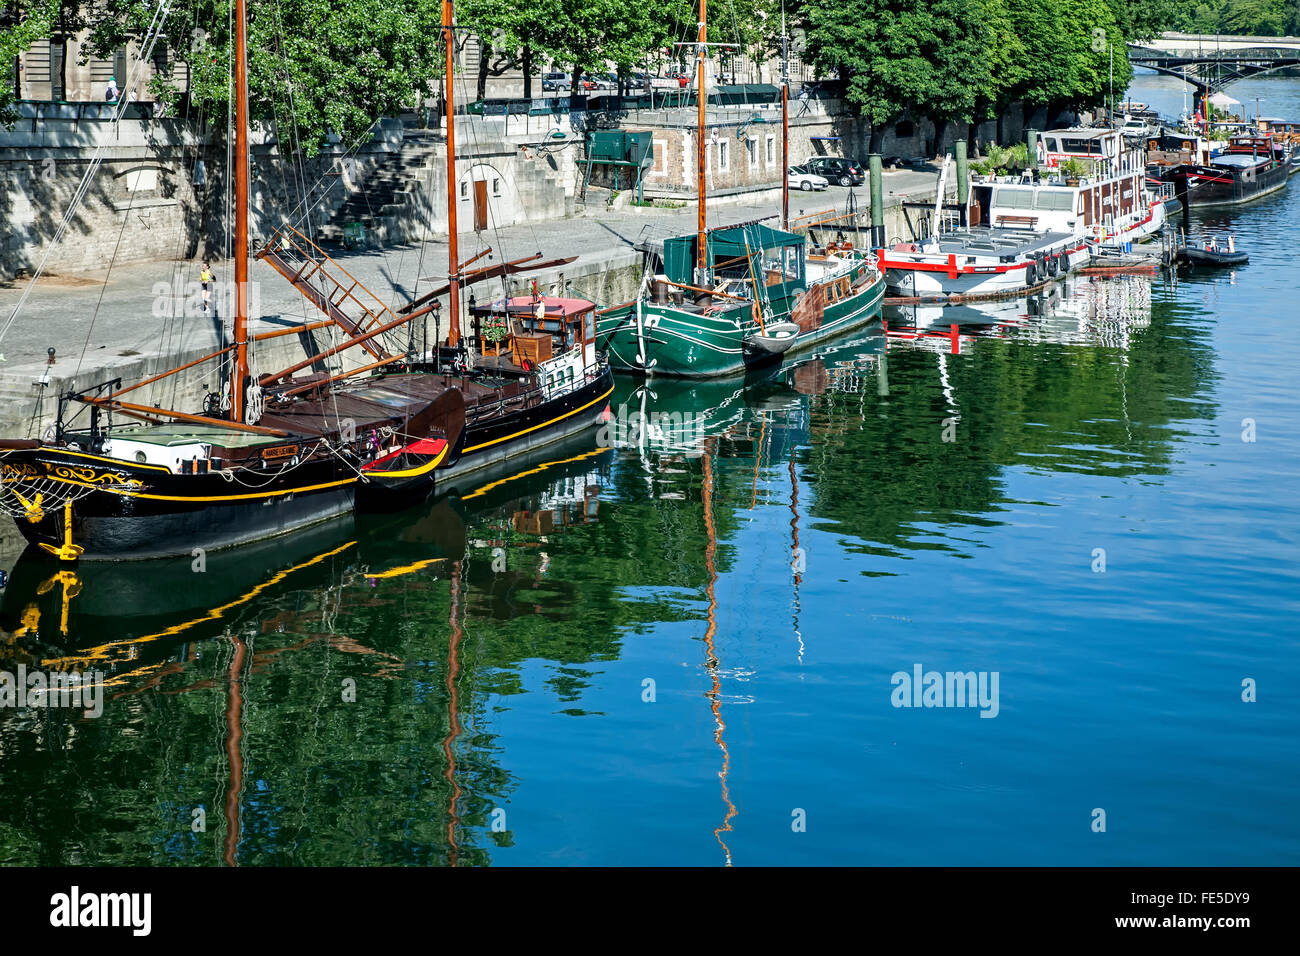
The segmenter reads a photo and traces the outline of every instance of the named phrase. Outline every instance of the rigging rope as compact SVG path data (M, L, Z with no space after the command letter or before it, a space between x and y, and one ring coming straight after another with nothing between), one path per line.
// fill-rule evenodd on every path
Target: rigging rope
M90 185L103 160L109 137L103 137L94 154L53 237L47 244L41 260L11 313L0 328L0 344L4 340L42 274L51 254L58 246L71 223L76 212L84 200ZM132 89L142 62L152 59L152 53L170 11L171 0L160 0L142 42L145 51L128 74L126 90ZM116 134L130 101L128 96L122 96L117 105L112 123L112 131Z

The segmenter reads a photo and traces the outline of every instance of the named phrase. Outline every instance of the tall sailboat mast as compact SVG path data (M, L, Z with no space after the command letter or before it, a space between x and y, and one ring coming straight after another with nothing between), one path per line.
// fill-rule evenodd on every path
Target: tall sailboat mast
M784 6L782 12L782 76L781 99L782 131L781 170L782 192L782 229L788 231L789 227L788 134L788 94L789 84L788 61L788 40L786 29Z
M454 0L442 0L442 27L445 37L445 92L448 201L449 257L448 274L450 325L448 344L453 347L458 345L460 337L460 283L457 240L458 235L457 212L457 178L455 156L455 114L453 85L455 41L453 25L454 13Z
M700 6L699 12L697 58L697 179L698 201L697 246L697 283L703 283L708 270L706 218L705 175L707 157L705 139L706 109L706 85L705 78L707 59L706 0L699 0Z
M244 422L244 390L248 372L247 336L249 267L248 220L249 173L248 168L248 102L246 0L235 0L234 99L234 166L235 216L234 252L235 256L235 287L236 304L233 327L234 355L234 371L232 380L230 417L233 422Z

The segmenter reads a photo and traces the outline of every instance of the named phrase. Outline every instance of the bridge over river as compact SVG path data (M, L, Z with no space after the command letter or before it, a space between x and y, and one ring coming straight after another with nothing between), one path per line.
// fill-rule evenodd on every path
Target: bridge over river
M1169 32L1143 44L1130 44L1128 51L1131 64L1178 77L1197 87L1198 99L1220 91L1235 81L1251 76L1300 67L1300 37L1219 36L1186 34Z

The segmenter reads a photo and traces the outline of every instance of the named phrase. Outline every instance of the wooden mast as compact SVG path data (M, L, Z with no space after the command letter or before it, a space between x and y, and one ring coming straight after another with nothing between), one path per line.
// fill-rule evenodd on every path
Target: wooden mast
M700 5L698 29L697 64L697 180L698 202L697 247L697 284L704 284L708 269L707 250L705 176L706 164L705 125L706 121L706 89L705 78L707 55L706 0L699 0Z
M235 234L234 238L236 305L233 327L234 352L234 368L231 390L230 419L242 424L244 416L244 390L248 372L247 337L249 261L248 236L248 194L249 188L246 0L235 0L234 92L235 96L234 139Z
M457 179L455 157L455 121L453 84L455 41L453 26L454 12L453 0L442 0L442 27L445 37L445 94L447 159L449 254L448 278L450 323L448 343L451 347L457 346L460 338L459 270L457 240Z
M782 230L789 231L788 130L788 92L789 82L787 52L787 40L784 10L783 6L782 17L782 77L781 100L782 130L781 172L782 190Z

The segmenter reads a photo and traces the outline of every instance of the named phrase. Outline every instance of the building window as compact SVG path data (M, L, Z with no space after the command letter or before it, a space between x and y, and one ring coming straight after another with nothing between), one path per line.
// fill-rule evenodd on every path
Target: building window
M729 141L725 140L720 140L718 144L718 172L729 172Z
M758 142L756 138L751 137L746 140L746 144L748 168L751 170L756 170L759 164L758 147Z
M492 191L493 195L499 197L501 194L501 184L499 178L494 178L493 181Z
M468 181L462 181L460 185L460 197L463 201L468 198Z
M769 167L776 165L776 155L775 136L770 134L766 138L766 165Z

